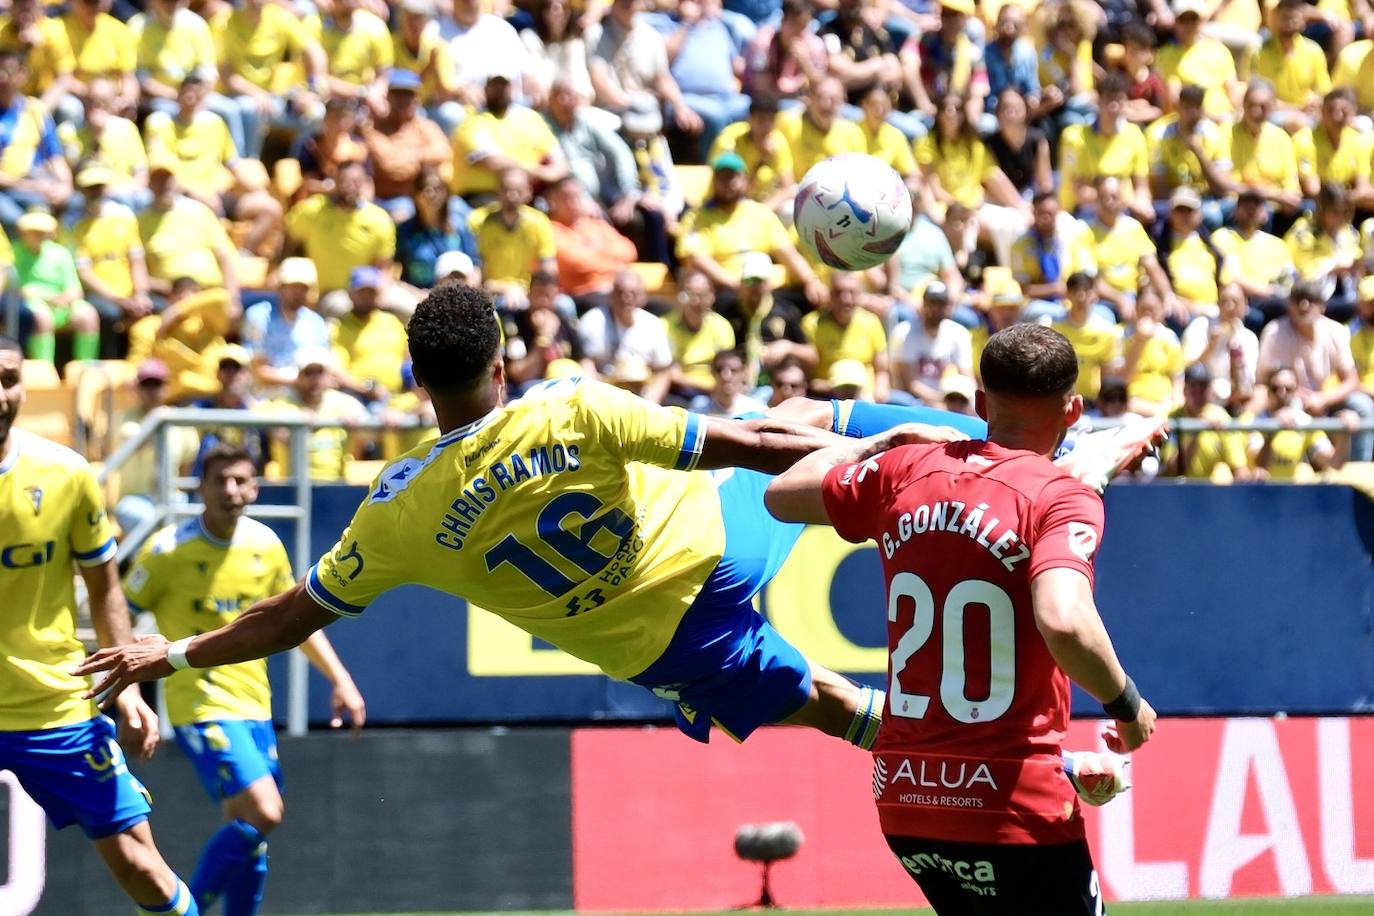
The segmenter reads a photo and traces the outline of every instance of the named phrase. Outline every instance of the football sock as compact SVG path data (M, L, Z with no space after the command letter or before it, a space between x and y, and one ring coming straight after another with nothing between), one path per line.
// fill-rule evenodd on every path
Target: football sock
M861 686L856 711L846 731L845 740L865 750L871 750L876 739L881 721L883 707L886 699L885 692L866 686Z
M251 858L231 875L224 892L224 916L256 916L263 898L268 869L268 845L265 840L258 845Z
M74 360L94 360L99 358L100 348L100 336L98 332L74 332L72 343L72 355Z
M31 359L39 359L51 362L55 361L55 337L52 332L45 333L32 333L28 339L26 356Z
M190 885L196 903L207 907L219 898L227 888L236 872L250 866L259 846L263 845L265 838L249 823L237 819L223 825L212 837L205 847L192 878Z
M852 438L861 438L879 433L904 423L921 423L931 425L952 427L974 438L985 438L987 434L986 422L979 418L923 406L906 406L890 404L878 404L862 401L832 400L832 432Z
M185 883L178 879L177 888L171 901L164 904L138 904L140 914L152 914L152 916L199 916L200 912L193 896Z

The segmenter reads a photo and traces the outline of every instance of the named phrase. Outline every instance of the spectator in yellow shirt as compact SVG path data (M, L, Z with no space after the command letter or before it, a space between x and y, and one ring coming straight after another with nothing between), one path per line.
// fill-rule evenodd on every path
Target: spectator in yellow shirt
M264 0L245 0L216 14L210 24L216 41L220 84L227 95L237 104L244 131L243 155L250 158L260 157L264 138L271 128L280 127L295 133L318 126L323 110L314 90L322 87L329 68L322 49L289 7ZM290 72L294 61L303 66L307 85L283 86L282 74Z
M69 6L68 12L60 19L75 58L75 70L73 76L73 92L83 100L87 98L91 81L100 78L108 80L114 85L115 111L132 112L137 106L140 91L136 74L139 43L128 25L110 14L111 0L75 0Z
M1099 84L1099 116L1095 124L1071 125L1065 129L1061 139L1060 165L1063 176L1061 187L1061 205L1068 212L1095 204L1093 181L1100 175L1108 175L1122 179L1122 195L1128 210L1144 222L1154 220L1154 214L1149 183L1149 159L1145 136L1138 126L1127 121L1123 113L1129 88L1126 78L1118 72L1111 72Z
M1151 167L1150 181L1158 216L1164 216L1162 205L1179 187L1190 187L1203 197L1203 221L1211 228L1220 227L1236 189L1232 176L1232 166L1228 131L1204 115L1204 92L1200 86L1188 83L1178 92L1176 111L1159 119L1147 130Z
M1075 273L1094 274L1096 269L1088 234L1081 231L1081 225L1071 221L1071 230L1061 226L1058 198L1051 192L1038 192L1032 200L1033 219L1031 228L1013 243L1010 262L1013 277L1030 303L1025 319L1034 321L1047 316L1054 320L1064 315L1064 307L1061 303L1066 293L1066 280Z
M1318 113L1322 96L1331 89L1331 83L1325 54L1319 45L1302 34L1306 24L1307 0L1278 0L1269 18L1271 37L1263 43L1252 65L1254 75L1270 81L1275 86L1278 121L1291 131L1307 125Z
M449 45L442 37L435 16L435 0L403 0L398 5L398 27L392 32L393 62L396 69L407 70L421 74L420 100L426 115L438 124L446 137L450 137L466 115L456 80L456 69ZM576 45L583 61L582 66L585 75L585 45L579 33L568 45Z
M1357 315L1350 325L1352 355L1360 381L1360 388L1366 394L1374 398L1374 276L1366 276L1359 283L1356 309Z
M1352 204L1359 209L1374 209L1374 186L1371 182L1371 148L1367 138L1359 133L1352 125L1356 112L1354 91L1346 87L1330 90L1323 100L1317 125L1299 131L1293 138L1298 158L1300 180L1305 197L1315 198L1322 183L1331 182L1342 186L1349 192Z
M1290 252L1283 240L1262 229L1269 223L1269 213L1264 196L1254 189L1245 189L1239 195L1233 217L1233 226L1213 232L1213 240L1218 248L1234 259L1236 269L1232 278L1243 290L1257 325L1285 313L1287 306L1287 293L1297 275Z
M1173 318L1181 325L1200 315L1213 317L1217 315L1220 288L1234 278L1235 265L1218 246L1202 224L1201 200L1195 191L1187 187L1178 189L1170 199L1170 208L1160 243L1160 255L1174 292L1173 300L1168 303Z
M59 114L59 105L64 106L60 114L63 120L79 116L79 100L70 95L75 87L73 76L75 59L66 31L58 20L48 17L41 0L12 0L8 15L0 18L0 48L22 51L26 56L28 80L24 87L25 94L38 99L50 113Z
M1353 212L1349 196L1340 185L1327 182L1321 185L1317 194L1315 212L1296 221L1284 238L1300 280L1318 283L1326 293L1327 308L1338 321L1347 319L1353 307L1356 279L1362 253L1358 235L1351 223Z
M149 278L148 286L155 303L160 296L163 302L171 295L173 284L184 277L193 280L203 289L224 288L229 290L231 309L241 309L235 251L218 217L202 203L182 194L172 169L166 162L155 162L150 165L149 178L152 200L148 208L138 215L139 233L147 262Z
M1203 0L1178 0L1174 5L1174 41L1159 50L1157 68L1166 85L1172 107L1177 107L1183 87L1195 84L1204 92L1203 109L1212 119L1229 119L1240 105L1245 86L1238 79L1235 55L1224 43L1202 34L1207 5Z
M453 191L459 195L491 194L497 192L502 174L513 169L525 170L533 181L542 185L556 181L568 174L568 165L557 139L542 116L534 110L515 104L511 72L498 72L488 77L485 88L486 106L484 111L469 115L453 134Z
M1301 405L1296 374L1291 369L1280 367L1272 371L1265 381L1265 406L1254 418L1277 420L1284 427L1277 432L1252 434L1249 452L1256 480L1281 480L1310 479L1313 470L1322 471L1336 462L1336 448L1323 431L1299 428L1311 418Z
M178 108L175 116L159 111L151 113L145 121L144 132L151 158L163 160L173 169L179 183L190 196L200 201L220 215L251 224L241 244L249 252L257 251L281 225L282 206L266 188L253 186L252 179L240 170L240 158L224 120L205 107L209 92L209 83L194 74L184 79L178 93Z
M470 227L475 237L482 262L485 289L496 298L499 307L518 310L527 307L527 292L532 274L537 270L556 271L554 236L548 217L528 204L533 197L529 177L523 170L511 169L502 175L498 202L476 209L470 217Z
M875 82L862 93L860 101L863 117L859 124L865 138L868 154L878 159L896 171L911 187L917 184L917 166L910 143L902 132L886 120L893 110L893 93L887 86Z
M151 195L148 189L148 162L142 137L135 122L117 114L118 102L112 81L97 76L88 83L84 109L84 123L78 125L69 121L57 129L68 161L73 167L95 160L114 174L106 191L107 195L135 210L146 207Z
M1123 321L1133 320L1136 295L1144 278L1162 292L1167 303L1173 299L1172 286L1158 260L1155 244L1143 226L1131 216L1125 214L1120 192L1120 181L1113 177L1100 177L1096 184L1098 204L1096 217L1088 224L1097 270L1099 296L1108 303Z
M347 467L360 447L356 444L350 446L348 427L369 418L366 409L358 400L335 387L338 360L328 348L307 346L297 353L297 373L295 383L279 397L257 406L262 413L286 414L324 421L337 421L340 425L315 428L308 433L308 471L310 479L318 481L337 481L343 479ZM273 434L271 445L272 462L277 476L291 476L289 433L281 429Z
M402 392L401 368L407 356L408 348L404 325L396 316L379 308L379 298L385 279L375 267L364 266L354 269L350 278L350 309L346 314L330 322L332 344L337 357L342 357L335 376L340 388L367 403L385 403L390 395Z
M1374 112L1374 41L1368 38L1351 44L1341 51L1332 78L1333 87L1349 88L1355 91L1357 107L1361 114L1368 115Z
M864 367L865 377L861 395L881 403L888 399L891 384L886 336L881 319L859 305L862 290L859 274L835 270L831 275L828 304L803 318L802 328L816 347L819 359L814 376L813 387L817 396L829 395L831 368L842 361L855 360Z
M1245 94L1240 119L1230 127L1230 147L1234 182L1257 189L1281 214L1295 214L1302 202L1297 157L1293 143L1287 132L1269 121L1275 107L1274 87L1265 80L1256 80L1251 82Z
M755 96L752 100L747 120L728 125L714 140L708 159L708 163L724 152L733 151L744 160L749 178L748 196L775 211L791 204L797 179L789 142L777 128L778 102L772 98Z
M65 206L72 193L72 177L54 123L40 101L24 96L21 88L27 79L22 55L19 51L0 49L0 156L0 224L9 235L15 233L18 218L30 207L46 207L57 210Z
M1050 325L1070 341L1078 360L1079 372L1076 391L1088 402L1096 401L1104 377L1120 373L1122 329L1111 320L1103 317L1095 308L1097 297L1095 280L1088 272L1079 271L1070 275L1065 282L1067 309L1060 319Z
M285 225L289 240L299 245L306 256L314 262L318 270L319 286L322 295L346 289L352 270L368 264L387 272L395 254L395 224L383 209L362 198L367 179L365 164L349 160L338 167L332 191L310 197L294 205L286 214Z
M88 302L96 309L111 338L116 330L124 330L151 311L152 302L148 294L148 274L136 216L131 209L108 195L108 189L114 178L110 169L92 164L78 173L76 182L84 198L84 216L74 227L75 264Z
M1244 481L1250 478L1249 460L1245 447L1245 433L1214 430L1178 433L1176 440L1171 439L1162 454L1162 475L1183 477L1198 480ZM1170 419L1180 418L1202 420L1218 428L1232 419L1225 409L1213 400L1213 382L1210 370L1200 362L1187 366L1183 374L1182 404L1170 414Z
M858 125L840 116L845 99L844 87L840 81L832 77L825 77L809 86L804 99L804 109L785 111L777 117L777 128L788 141L795 174L799 181L813 165L823 159L843 153L865 153L868 145Z
M717 353L734 349L736 345L735 333L729 321L714 310L715 292L711 280L699 271L687 267L681 274L678 283L677 306L664 318L673 360L669 373L670 389L676 396L689 400L696 395L712 392L716 381L712 373L712 361Z
M385 82L381 77L394 63L391 36L386 23L376 15L363 8L359 0L317 0L315 5L318 12L304 21L307 32L323 49L329 70L323 84L329 95L351 98L367 103L374 112L385 111Z
M1165 412L1181 401L1182 375L1185 365L1181 344L1175 332L1164 324L1165 310L1163 299L1151 286L1141 290L1137 299L1135 318L1124 338L1122 374L1128 382L1128 410L1150 417Z

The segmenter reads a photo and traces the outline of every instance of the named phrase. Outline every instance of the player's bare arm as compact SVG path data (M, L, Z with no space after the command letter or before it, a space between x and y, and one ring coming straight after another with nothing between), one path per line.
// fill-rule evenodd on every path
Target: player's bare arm
M325 633L321 630L316 630L300 644L301 650L311 664L330 681L332 686L330 728L340 728L343 724L343 714L347 712L353 735L358 735L366 722L366 710L364 701L346 667L338 657Z
M1148 741L1155 728L1155 712L1147 702L1139 697L1118 659L1094 601L1089 580L1081 571L1067 568L1051 568L1037 575L1031 584L1035 622L1055 662L1070 678L1101 703L1116 722L1116 732L1103 733L1108 749L1118 753L1129 753Z
M877 435L863 439L840 439L838 443L808 454L771 482L765 494L765 504L770 513L781 521L814 524L830 524L831 520L826 510L822 495L822 484L828 472L835 467L860 462L899 445L958 441L969 437L955 429L918 424L904 424Z
M256 604L225 627L197 636L187 642L182 651L188 667L208 668L261 658L298 646L312 634L339 618L310 597L303 584L298 583L290 589ZM174 645L159 635L143 636L133 643L101 649L87 658L73 672L79 675L108 672L108 676L87 693L87 697L168 676L177 669L168 656ZM129 640L127 626L122 640Z
M92 623L99 645L104 648L119 646L130 641L129 613L120 583L116 561L112 559L99 565L80 568L89 595ZM114 700L118 713L119 742L139 759L144 760L151 758L160 740L160 732L156 715L136 689L128 690L122 685ZM105 694L104 688L88 693L87 697Z

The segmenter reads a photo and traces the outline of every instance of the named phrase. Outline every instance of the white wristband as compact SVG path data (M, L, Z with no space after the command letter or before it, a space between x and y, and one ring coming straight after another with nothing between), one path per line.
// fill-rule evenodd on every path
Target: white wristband
M169 644L167 655L167 659L170 665L176 670L181 670L192 667L186 656L188 648L194 637L187 637Z

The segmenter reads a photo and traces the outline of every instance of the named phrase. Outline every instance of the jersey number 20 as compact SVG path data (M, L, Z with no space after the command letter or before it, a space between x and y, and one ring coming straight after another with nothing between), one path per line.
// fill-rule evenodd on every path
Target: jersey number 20
M960 582L949 591L939 616L941 627L942 666L940 680L940 701L949 715L958 722L968 723L993 721L1006 713L1012 704L1015 684L1015 629L1012 599L1002 588L985 580L971 579ZM926 715L932 697L904 692L899 677L912 657L932 638L937 617L935 596L927 583L916 574L905 572L895 575L889 587L888 621L895 624L904 598L914 603L914 620L892 651L889 702L892 715L920 720ZM965 665L964 623L966 610L973 605L985 607L988 615L990 655L988 696L978 699L968 698Z

